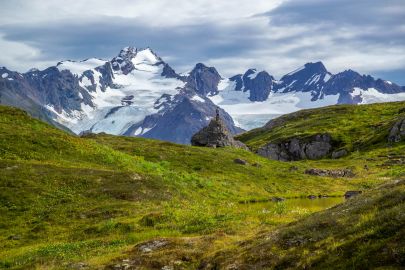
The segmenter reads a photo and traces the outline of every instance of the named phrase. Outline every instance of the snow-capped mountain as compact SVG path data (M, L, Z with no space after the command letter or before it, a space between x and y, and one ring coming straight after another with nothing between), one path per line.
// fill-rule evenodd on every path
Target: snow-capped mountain
M179 143L189 143L192 135L206 125L215 114L215 108L219 105L221 115L231 132L236 133L248 129L261 126L275 116L303 109L345 103L353 104L405 100L405 88L388 81L378 79L349 70L336 74L329 73L321 62L309 63L298 69L283 76L278 80L267 72L250 69L243 73L225 79L215 68L199 63L189 72L181 76L149 48L141 49L126 47L110 60L92 58L81 61L63 61L42 71L33 69L26 73L13 72L5 68L0 68L0 103L22 108L32 115L59 127L66 127L77 134L84 132L104 132L118 135L139 136L171 141Z
M254 69L249 69L243 74L236 75L228 79L221 80L218 86L219 94L208 96L212 101L230 114L238 125L245 129L249 129L261 126L276 116L296 111L302 109L319 107L338 104L359 104L405 100L405 89L391 82L378 79L349 70L336 74L329 73L321 61L307 64L283 76L279 81L265 71L258 72Z
M42 71L32 70L23 74L10 72L4 69L0 83L1 93L14 92L21 92L23 99L30 100L44 111L49 122L56 122L65 126L78 135L83 132L105 132L111 134L122 134L149 137L183 143L189 143L191 136L209 122L210 118L214 116L216 107L207 97L197 95L199 90L205 91L206 84L192 85L190 81L192 76L196 82L205 81L205 72L191 73L187 78L179 75L166 63L150 49L139 49L128 47L121 50L119 54L110 61L92 58L82 61L64 61ZM21 107L32 113L39 109L31 109L12 101L21 97L6 99L0 98L0 103ZM231 117L225 112L221 111L230 130L236 133L241 130L235 127ZM13 74L18 80L8 77L6 73ZM198 64L195 69L199 68Z

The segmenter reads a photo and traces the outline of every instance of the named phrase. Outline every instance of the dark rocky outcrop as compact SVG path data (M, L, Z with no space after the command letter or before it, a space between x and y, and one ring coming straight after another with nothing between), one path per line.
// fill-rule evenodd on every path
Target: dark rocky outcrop
M185 77L178 75L173 68L172 68L166 63L164 63L163 68L161 75L162 76L168 78L172 78L179 79L183 81L185 81Z
M209 94L214 95L218 93L218 85L221 79L221 77L217 71L214 67L208 67L201 63L198 63L190 73L187 79L187 87L194 89L196 93L205 96Z
M135 57L138 52L138 48L129 47L125 47L127 48L122 49L117 57L114 57L111 62L113 70L118 71L120 70L125 75L129 73L133 70L135 69L135 67L131 60L131 59Z
M401 119L396 122L391 129L388 137L388 141L392 143L400 142L401 141L405 139L405 118L403 119Z
M230 78L230 82L231 81L235 82L235 90L238 91L245 91L243 92L249 91L250 94L248 98L252 101L266 101L273 87L274 77L265 71L256 72L256 69L248 69L243 75L241 74L236 75Z
M234 163L242 165L246 165L249 163L247 161L239 158L238 158L234 160Z
M260 155L270 159L284 161L292 161L306 159L311 159L311 160L323 158L329 156L332 150L332 137L328 134L318 134L313 136L305 138L293 138L283 141L275 143L271 142L261 148L258 149L257 153Z
M217 147L224 147L228 146L247 149L247 148L242 142L235 140L224 123L219 114L219 108L216 111L216 117L210 121L208 125L192 136L191 140L191 144L194 146Z
M354 177L355 175L355 173L350 169L340 169L336 170L318 169L313 168L311 169L307 169L305 172L305 174L318 176L337 177Z
M346 199L356 196L363 193L361 192L363 191L347 191L344 195L344 196Z
M346 149L339 149L341 150L337 150L331 153L333 154L330 156L334 159L338 159L347 155L348 153Z

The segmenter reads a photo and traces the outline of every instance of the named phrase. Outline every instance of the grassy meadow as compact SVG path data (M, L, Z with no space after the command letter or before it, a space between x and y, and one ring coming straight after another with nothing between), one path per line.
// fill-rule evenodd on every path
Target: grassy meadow
M103 134L80 137L69 134L33 118L18 109L0 106L0 269L163 269L194 269L198 267L223 266L228 262L220 256L236 256L234 252L265 252L267 243L262 244L257 236L284 228L298 230L329 215L334 212L322 212L331 205L310 206L290 204L296 198L305 198L309 195L324 195L340 197L348 190L360 190L373 195L377 187L393 180L405 179L404 153L405 142L389 145L385 139L391 124L404 114L405 102L360 106L337 106L307 111L302 115L286 120L288 124L269 130L254 130L238 137L254 150L268 141L295 136L306 136L315 132L330 132L351 154L338 160L325 159L312 161L282 162L268 160L248 151L230 148L215 149L194 147L147 139L116 136ZM313 176L303 173L310 168L334 169L351 168L356 175L352 178L337 178ZM403 187L396 185L392 196L400 200L395 211L389 204L387 215L403 209ZM285 253L298 250L300 255L290 260L289 266L302 262L306 249L284 249L278 246L275 252ZM361 220L378 216L368 208ZM269 202L272 197L288 198L281 202ZM245 166L233 162L237 158L248 161ZM243 256L238 259L243 266L247 262ZM337 243L321 242L332 247ZM369 223L359 220L363 227ZM145 243L152 243L150 247L144 248ZM386 211L383 204L378 211ZM257 251L251 243L258 243ZM347 235L356 231L346 230ZM250 243L245 247L240 243Z

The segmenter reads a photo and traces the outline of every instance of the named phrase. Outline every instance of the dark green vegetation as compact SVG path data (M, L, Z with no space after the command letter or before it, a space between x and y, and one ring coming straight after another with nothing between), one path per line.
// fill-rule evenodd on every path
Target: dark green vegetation
M336 160L299 161L293 163L270 161L247 151L229 148L221 149L200 148L144 139L101 135L91 135L84 138L73 136L32 118L16 108L0 107L0 269L72 269L82 262L91 270L114 264L130 264L159 269L166 265L181 269L196 268L202 261L220 258L219 249L230 254L243 248L237 242L254 238L255 233L272 231L279 226L302 218L323 209L299 207L284 202L269 204L265 207L260 204L242 204L242 202L264 201L274 196L287 197L304 197L313 194L343 195L346 190L366 190L374 188L388 181L405 178L404 158L405 143L387 145L385 137L392 122L398 117L405 103L390 103L357 107L341 106L313 110L307 119L319 119L310 123L302 117L288 120L285 131L275 128L273 132L248 133L241 136L251 147L266 138L299 134L308 123L307 133L315 132L321 121L328 122L328 131L348 145L362 145L347 157ZM351 167L356 174L355 178L338 178L311 176L303 172L308 168L338 169ZM237 157L249 163L243 166L233 162ZM296 258L291 258L290 265L300 261L298 252ZM363 111L362 116L353 116L353 110ZM390 210L382 204L379 211ZM136 257L137 261L122 261ZM397 193L403 194L403 189L398 189ZM347 230L347 235L356 231ZM369 254L361 253L360 258ZM326 109L334 113L327 114Z

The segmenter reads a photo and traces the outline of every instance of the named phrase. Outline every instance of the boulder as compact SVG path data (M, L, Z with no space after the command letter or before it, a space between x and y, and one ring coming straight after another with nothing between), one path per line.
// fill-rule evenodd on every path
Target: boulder
M394 143L399 142L405 139L405 119L400 119L395 123L391 129L388 137L388 141L392 143Z
M292 161L305 159L309 159L313 160L323 158L329 156L332 150L332 137L328 134L319 134L304 138L293 138L289 139L276 143L271 142L264 146L258 149L257 153L260 155L270 159L284 161Z
M332 157L334 159L338 159L342 157L347 155L348 153L346 149L342 149L332 152L331 158Z
M318 176L337 177L354 177L355 175L355 173L350 169L341 169L335 170L319 169L314 168L310 169L305 170L305 174L313 175Z
M168 241L164 239L157 239L159 240L155 240L144 243L139 245L139 247L138 247L141 252L146 253L150 252L155 251L155 250L165 246L168 245Z
M347 191L344 195L345 198L347 199L358 195L362 193L362 191Z
M191 137L191 143L193 146L214 147L224 147L228 146L245 149L248 149L246 145L239 141L235 140L227 128L225 124L219 115L219 111L217 108L216 114L216 118L212 119L208 126L205 127Z
M237 159L234 160L234 163L242 165L247 165L247 161L246 161L242 159L237 158Z

